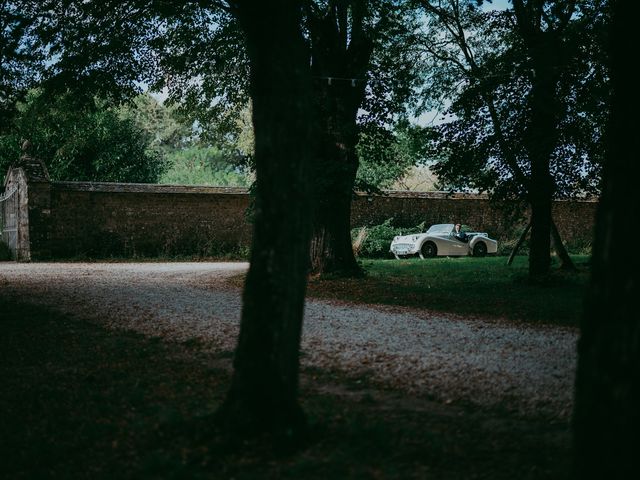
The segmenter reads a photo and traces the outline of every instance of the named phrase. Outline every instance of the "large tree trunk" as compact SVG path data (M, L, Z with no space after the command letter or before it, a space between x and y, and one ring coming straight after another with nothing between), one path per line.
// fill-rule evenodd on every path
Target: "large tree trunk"
M318 150L319 154L315 161L317 170L315 192L316 196L313 235L311 246L311 271L315 274L333 273L343 276L358 276L363 273L354 256L351 239L351 206L354 186L358 165L358 160L355 149L357 140L355 113L347 126L340 121L341 113L335 112L326 119L326 131L322 137L322 144ZM340 100L334 96L328 100L335 104Z
M316 202L316 208L311 246L311 272L315 274L323 274L330 273L347 277L362 276L362 271L356 260L352 247L351 234L351 206L354 181L350 179L351 175L346 174L340 177L326 178L336 183L329 191L325 190ZM357 161L354 166L357 170Z
M637 194L637 183L640 176L640 145L637 129L638 88L635 84L634 63L626 56L627 47L635 43L635 32L630 23L638 18L635 2L618 0L615 4L611 48L612 64L611 73L613 92L612 115L609 127L609 149L604 176L604 188L598 211L592 266L593 271L582 322L578 351L578 367L576 383L576 400L573 423L575 451L575 479L592 478L623 479L637 478L640 471L640 357L640 256L622 247L630 242L626 226L640 218L640 198Z
M531 209L531 233L529 263L529 278L536 280L547 275L550 267L550 253L552 210L552 200L554 184L550 171L550 159L557 141L557 128L559 103L556 94L557 74L553 71L555 67L553 63L554 55L542 53L538 61L534 63L535 73L531 95L531 122L525 133L525 145L531 164L531 180L529 188L529 198ZM551 48L542 48L542 52L549 52Z
M545 17L544 2L512 0L519 31L531 59L532 75L532 86L529 99L530 121L524 134L524 144L531 167L531 172L528 193L531 210L531 236L529 262L529 278L536 281L547 276L550 267L551 217L552 199L555 187L550 170L551 157L558 141L558 131L557 127L562 110L562 105L557 93L558 82L566 61L567 52L563 40L563 33L569 19L575 9L575 2L567 2L566 9L559 4L557 10L558 20L554 28L550 23L544 28Z
M532 181L532 192L530 192L531 218L531 230L529 260L529 276L533 279L538 279L542 278L548 274L550 266L550 245L551 223L551 199L543 187L536 187L535 181Z
M310 232L309 184L311 157L311 83L308 64L308 53L300 31L300 10L298 2L282 0L237 2L236 13L245 32L251 68L250 88L253 105L253 120L255 132L256 192L254 227L250 269L246 279L239 339L235 353L232 385L217 417L229 428L242 433L271 432L289 437L304 430L304 416L297 399L299 364L299 350L308 264Z
M344 276L360 276L362 272L353 253L350 233L351 227L351 203L358 165L356 146L358 140L357 113L365 95L365 78L372 50L372 44L363 31L367 5L366 0L354 0L350 2L330 2L322 13L309 18L312 53L312 73L315 79L314 97L315 103L315 123L320 141L317 146L315 184L314 192L316 197L311 258L312 272L316 274L332 273Z

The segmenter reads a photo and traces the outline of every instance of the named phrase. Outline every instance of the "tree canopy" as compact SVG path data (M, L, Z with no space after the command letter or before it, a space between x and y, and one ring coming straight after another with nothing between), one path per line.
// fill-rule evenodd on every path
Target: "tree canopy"
M604 27L607 21L607 1L562 2L551 0L513 0L513 9L501 11L483 11L476 3L457 0L438 2L419 0L437 35L425 34L423 42L428 64L427 74L426 105L450 100L450 105L445 112L451 120L435 128L439 139L433 144L441 159L433 168L443 182L454 188L487 191L495 198L518 200L530 206L531 222L530 276L534 279L543 278L549 272L551 235L564 268L573 268L551 216L552 199L598 192L602 153L601 140L608 102L607 72L604 63Z
M23 139L28 139L32 146L31 154L46 161L52 179L67 180L128 182L156 182L166 166L160 151L152 147L149 135L132 119L122 114L122 108L111 107L97 97L90 103L79 101L71 94L52 96L44 95L40 90L32 90L23 102L16 104L17 113L0 138L0 168L3 174L11 163L16 162L20 156L20 146Z
M40 1L3 1L0 11L0 134L14 114L17 102L22 99L24 95L39 79L44 68L45 52L38 34L38 29L40 21L38 14Z
M422 96L421 110L439 107L444 121L433 128L436 140L432 145L433 156L440 159L434 169L443 183L450 189L485 191L499 198L523 198L526 194L531 168L525 146L525 130L530 124L532 83L534 72L530 55L518 30L514 10L482 10L474 2L444 1L436 7L423 0L427 14L423 38L425 83ZM561 113L557 123L558 136L550 160L550 167L554 180L554 197L563 198L599 193L599 174L603 157L602 138L608 110L608 77L605 58L607 9L604 1L579 2L562 33L562 58L557 59L555 66L558 70L557 92ZM550 12L544 16L541 32L554 29L556 2L538 2ZM439 36L431 35L432 31L442 32Z

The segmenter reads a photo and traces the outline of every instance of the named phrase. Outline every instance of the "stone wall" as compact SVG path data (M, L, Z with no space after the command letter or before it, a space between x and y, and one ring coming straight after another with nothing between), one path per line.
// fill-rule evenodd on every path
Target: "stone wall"
M251 226L247 211L250 205L250 197L244 189L229 188L74 182L49 182L35 176L31 180L27 174L28 210L28 225L23 228L28 234L29 251L22 254L22 259L65 258L79 256L95 257L177 255L214 255L223 252L248 250L251 238ZM500 239L513 234L513 227L499 210L482 195L450 195L435 193L389 192L384 196L357 195L353 203L352 226L379 224L392 217L395 225L410 227L425 222L426 226L436 223L461 222L488 233L495 238ZM565 241L572 243L588 243L592 238L596 201L573 201L554 203L554 216Z
M352 210L352 225L357 226L379 224L392 217L393 223L398 226L411 227L424 222L426 226L439 223L459 223L466 224L476 230L488 232L492 238L501 239L513 237L515 229L511 219L497 206L491 203L485 195L459 194L449 194L438 192L419 193L415 192L388 192L382 196L359 195L354 199ZM572 244L586 244L592 241L597 202L593 200L575 201L555 201L553 205L553 216L563 240Z
M53 182L51 190L52 213L49 234L49 243L52 257L65 257L81 255L96 257L122 256L191 255L214 255L222 251L238 251L249 246L251 233L250 225L245 217L250 199L244 190L201 187L67 182Z

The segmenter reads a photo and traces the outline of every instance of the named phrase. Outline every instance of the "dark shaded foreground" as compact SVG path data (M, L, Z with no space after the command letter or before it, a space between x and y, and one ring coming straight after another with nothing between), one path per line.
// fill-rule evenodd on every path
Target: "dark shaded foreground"
M265 478L346 478L371 479L472 478L510 479L567 478L570 465L570 440L568 424L541 419L521 419L507 413L455 405L445 405L368 385L365 379L349 379L324 371L303 370L301 382L301 400L312 428L308 440L295 451L283 451L265 437L253 442L230 442L220 437L210 420L230 385L230 352L208 352L204 345L169 343L127 332L111 331L33 306L0 300L0 478Z

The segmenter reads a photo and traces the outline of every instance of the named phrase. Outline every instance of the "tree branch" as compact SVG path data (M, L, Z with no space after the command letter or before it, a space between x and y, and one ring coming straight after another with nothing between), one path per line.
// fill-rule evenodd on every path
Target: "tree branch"
M558 15L560 22L556 31L561 32L566 28L571 18L575 12L576 6L576 0L569 0L566 5L566 8L561 10L562 11Z
M444 62L448 62L453 64L458 67L460 71L464 73L468 76L472 75L467 68L463 63L456 59L452 57L442 54L438 52L428 44L423 43L422 47L430 54L435 58Z

